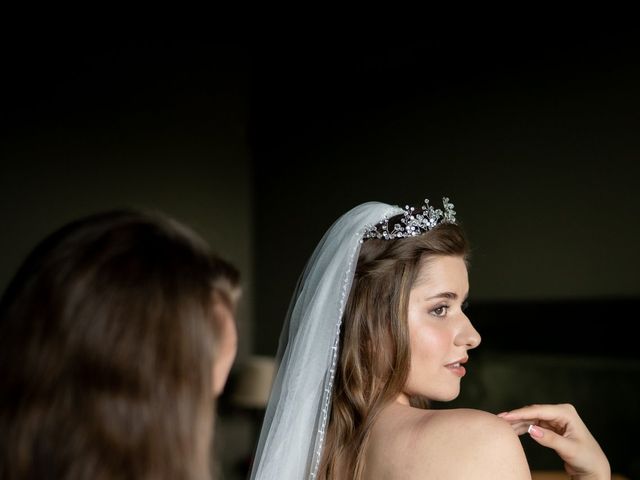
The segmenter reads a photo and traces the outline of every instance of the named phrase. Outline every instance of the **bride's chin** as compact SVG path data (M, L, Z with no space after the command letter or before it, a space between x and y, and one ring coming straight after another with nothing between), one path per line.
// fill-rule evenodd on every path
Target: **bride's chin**
M442 394L436 397L435 396L430 398L431 400L441 402L447 402L455 400L459 395L460 393L460 388L455 391L446 393L442 393Z

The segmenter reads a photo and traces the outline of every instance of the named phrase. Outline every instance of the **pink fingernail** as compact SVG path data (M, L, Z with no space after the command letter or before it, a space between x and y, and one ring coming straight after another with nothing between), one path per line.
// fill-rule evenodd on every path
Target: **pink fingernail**
M543 431L533 424L528 427L528 432L532 437L537 438L542 438L544 435Z
M496 415L499 417L502 417L507 416L511 413L509 412L502 412Z

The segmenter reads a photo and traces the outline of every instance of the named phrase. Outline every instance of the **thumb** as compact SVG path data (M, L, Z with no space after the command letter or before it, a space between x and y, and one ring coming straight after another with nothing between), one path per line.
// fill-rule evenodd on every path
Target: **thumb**
M530 425L528 429L529 435L538 443L544 446L552 449L562 455L570 446L568 439L551 430L535 425Z

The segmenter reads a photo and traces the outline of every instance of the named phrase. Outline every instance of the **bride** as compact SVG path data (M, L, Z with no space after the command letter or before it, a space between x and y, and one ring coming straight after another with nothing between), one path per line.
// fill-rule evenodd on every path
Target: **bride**
M268 405L252 471L251 479L297 479L531 479L530 472L518 435L528 432L538 443L555 449L564 460L567 472L577 479L604 479L610 476L608 460L573 408L567 405L531 406L498 415L471 409L429 410L429 401L450 401L458 396L471 350L480 344L480 336L465 313L469 291L468 266L469 246L449 200L444 197L442 210L425 203L419 210L372 202L362 204L343 215L326 233L310 259L296 289L281 336L279 354L280 365Z

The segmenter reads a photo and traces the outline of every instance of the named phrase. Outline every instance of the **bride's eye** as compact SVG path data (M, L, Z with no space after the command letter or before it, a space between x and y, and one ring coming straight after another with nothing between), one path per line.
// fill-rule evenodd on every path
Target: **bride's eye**
M467 300L465 300L462 305L461 308L461 309L463 312L466 311L469 305L469 301Z
M449 307L448 305L443 305L438 307L437 307L431 311L432 314L437 317L444 317L446 314Z

